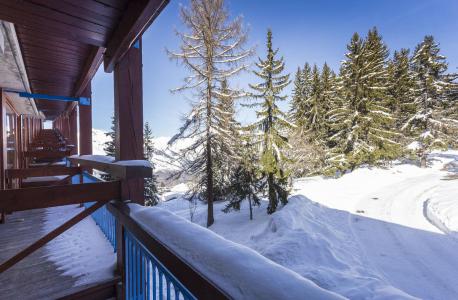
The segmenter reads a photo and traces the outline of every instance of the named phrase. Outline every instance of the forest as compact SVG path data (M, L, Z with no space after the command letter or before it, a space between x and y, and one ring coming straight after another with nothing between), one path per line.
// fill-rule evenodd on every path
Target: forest
M305 61L293 75L285 72L286 57L281 56L281 48L288 45L276 45L272 30L266 28L266 44L262 51L248 45L248 33L241 17L232 18L223 0L214 1L196 0L181 9L180 15L186 31L175 33L181 44L178 50L166 50L171 59L177 61L187 72L183 85L174 89L173 94L191 90L193 97L192 106L179 131L168 143L172 145L181 139L191 139L192 143L175 155L181 170L172 175L178 177L185 174L193 178L188 195L190 201L206 201L208 208L207 227L214 223L213 205L214 201L228 201L224 211L239 210L242 201L247 200L251 211L265 197L268 201L267 213L274 213L279 205L287 204L293 178L315 175L339 177L363 165L388 167L396 160L415 160L423 168L428 167L426 156L433 150L455 148L458 142L458 73L448 72L448 64L433 36L428 35L413 48L390 50L375 26L365 34L355 32L347 44L347 52L339 70L333 70L325 63L322 67ZM244 72L252 72L258 80L250 83L247 90L236 89L231 83ZM250 124L241 124L237 119L237 107L255 111L257 118ZM155 178L146 181L146 200L152 206L158 202ZM145 158L151 161L153 150L151 128L145 124ZM282 110L278 104L283 101L289 102L289 110ZM285 87L293 85L292 94L286 94ZM108 144L105 150L109 154L113 151Z

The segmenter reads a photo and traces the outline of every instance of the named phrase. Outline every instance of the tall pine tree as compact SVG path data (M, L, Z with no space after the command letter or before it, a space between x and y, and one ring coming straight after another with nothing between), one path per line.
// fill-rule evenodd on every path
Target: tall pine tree
M144 136L143 134L144 142L144 159L148 161L151 165L153 170L153 174L151 178L144 178L144 189L145 205L149 206L153 206L158 204L159 200L157 185L157 178L154 173L154 165L153 161L154 149L153 137L151 128L148 122L145 122L144 129Z
M253 95L255 102L250 106L259 108L256 113L258 118L256 122L249 126L253 133L253 139L255 146L259 147L260 155L260 170L264 180L263 189L267 192L269 203L267 210L269 214L275 212L279 203L286 204L288 193L288 173L284 168L286 158L285 151L289 146L286 133L293 125L286 120L287 115L278 108L277 102L286 100L286 96L281 94L285 87L290 83L289 74L282 75L285 66L283 58L277 59L278 49L273 51L272 40L272 33L269 28L267 35L267 56L265 60L260 59L256 64L258 70L253 73L260 78L261 83L249 85L254 91Z
M450 119L446 118L446 111L450 103L449 91L454 85L451 81L451 77L445 74L448 66L445 57L441 55L439 46L434 40L433 36L426 36L424 39L416 48L412 58L412 69L414 74L417 87L414 104L415 106L415 114L407 120L402 129L409 131L414 137L418 145L418 151L421 167L426 167L427 163L427 156L430 151L436 148L440 148L445 149L452 143L451 138L456 137L453 133L456 129L456 122Z
M394 119L387 107L387 101L388 75L386 65L388 51L376 29L369 30L367 40L362 40L356 32L353 36L350 43L347 47L349 51L346 55L347 59L343 62L340 75L343 100L340 107L333 109L331 116L336 133L330 137L338 146L334 150L334 156L330 156L328 161L342 169L355 167L364 163L373 164L381 160L393 159L398 156L401 148L397 140L398 134L391 129Z
M114 114L111 118L111 129L110 131L105 133L105 134L108 139L104 144L103 150L104 150L106 155L114 158L116 155L116 145L115 141L116 135L116 120L114 116ZM112 177L107 173L101 173L101 178L106 181L112 180Z

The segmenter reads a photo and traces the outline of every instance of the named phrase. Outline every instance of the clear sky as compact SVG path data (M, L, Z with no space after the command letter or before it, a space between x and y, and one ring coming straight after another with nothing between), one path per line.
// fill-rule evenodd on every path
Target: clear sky
M336 72L346 52L346 45L355 31L364 36L371 27L377 26L391 52L401 48L414 48L426 34L432 34L440 44L443 55L447 56L450 71L456 71L458 67L458 0L281 0L226 0L232 16L243 15L245 24L250 28L248 45L256 46L257 52L252 61L258 56L265 57L265 39L267 27L273 29L274 47L280 48L280 54L284 56L287 72L294 74L295 70L306 62L322 65L326 61ZM188 0L171 0L170 3L143 36L143 57L144 121L150 122L155 136L172 136L181 125L180 117L189 110L188 99L183 95L170 93L170 89L178 87L186 74L186 70L175 62L169 60L165 52L165 48L173 50L178 48L178 40L174 33L174 29L180 29L179 9L180 5L187 5ZM113 112L113 81L112 74L106 74L101 67L93 81L93 128L110 129L110 116ZM245 87L247 82L257 80L250 74L245 74L232 83L237 86ZM243 122L249 120L253 114L240 109L239 120ZM291 85L286 93L290 95ZM287 102L282 107L287 108Z

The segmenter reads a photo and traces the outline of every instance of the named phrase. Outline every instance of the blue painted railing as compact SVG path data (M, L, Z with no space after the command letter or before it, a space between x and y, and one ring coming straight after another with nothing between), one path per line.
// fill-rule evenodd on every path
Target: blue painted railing
M126 284L125 288L126 294L126 299L130 299L134 300L141 299L176 300L180 299L187 300L196 299L173 275L168 269L164 267L150 251L142 244L125 228L125 253L125 264Z
M105 205L104 206L95 211L91 216L102 231L113 247L113 248L116 253L116 220L112 214L108 211ZM97 182L101 180L87 173L83 173L83 183L88 183ZM80 179L78 175L71 179L73 184L78 184ZM87 208L93 205L96 202L88 202L83 204L86 209Z

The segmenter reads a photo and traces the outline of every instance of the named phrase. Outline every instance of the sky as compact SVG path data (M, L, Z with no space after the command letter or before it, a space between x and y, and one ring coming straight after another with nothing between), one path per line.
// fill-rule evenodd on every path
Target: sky
M449 63L449 72L455 72L458 68L458 0L453 0L318 0L225 0L232 17L241 15L250 33L247 45L256 47L256 53L251 60L265 57L265 44L267 28L271 28L273 32L273 46L279 49L279 55L283 56L286 64L285 73L291 73L292 80L296 70L306 62L320 66L326 62L337 72L346 52L346 46L355 31L364 36L371 27L377 27L391 53L400 48L413 48L427 35L433 35ZM179 15L180 6L186 6L189 0L170 0L170 3L143 35L143 85L144 119L152 125L154 137L175 135L180 126L182 118L190 109L190 100L188 95L170 93L171 89L179 87L187 73L184 67L169 59L164 49L176 50L179 46L179 41L175 34L175 30L183 30ZM92 80L93 98L93 128L108 130L113 109L113 74L104 73L102 66ZM246 73L231 81L231 85L243 88L249 83L257 83L257 79L250 73ZM244 123L249 122L255 113L246 109L238 108L238 120ZM291 94L292 84L285 91L286 96ZM288 110L288 102L281 104L282 109Z

